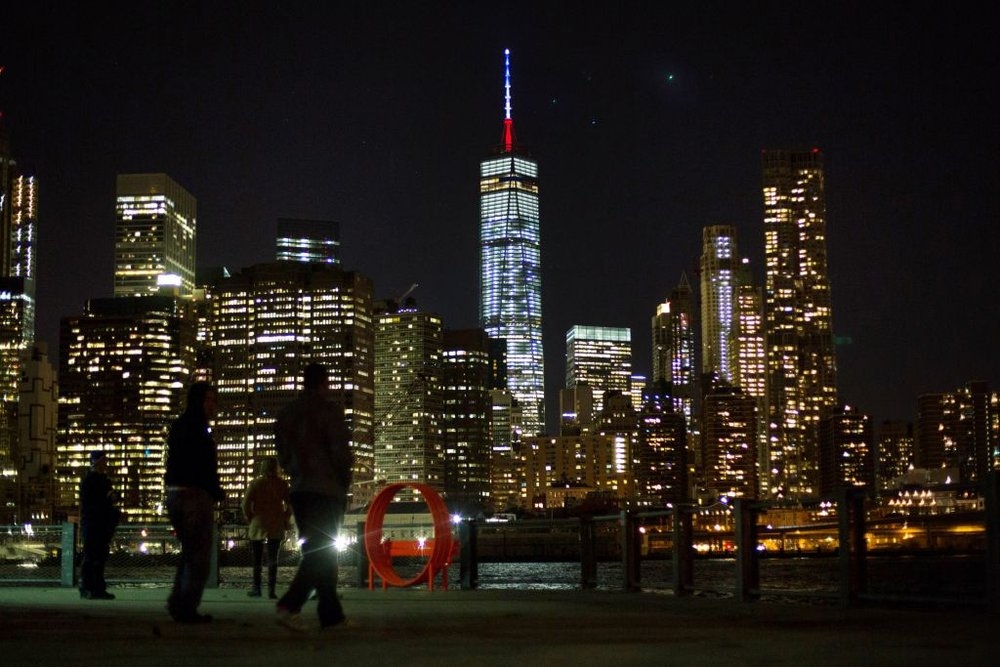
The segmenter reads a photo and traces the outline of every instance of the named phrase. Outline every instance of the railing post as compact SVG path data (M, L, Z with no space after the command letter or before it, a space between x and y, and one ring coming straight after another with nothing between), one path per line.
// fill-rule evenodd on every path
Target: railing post
M759 561L757 549L757 516L759 512L759 506L752 501L738 497L735 502L735 533L737 557L736 598L741 601L752 601L759 598Z
M623 569L623 590L632 592L640 590L640 542L637 538L637 520L630 512L623 510L620 514L620 527L621 553Z
M673 559L673 591L675 596L685 596L690 595L693 589L693 556L692 552L693 530L693 513L681 505L677 505L674 510L673 521L672 555Z
M837 498L840 576L840 598L842 606L847 607L855 604L859 594L866 590L866 548L865 539L866 525L864 507L865 493L864 489L853 487L844 487L837 490Z
M77 523L66 522L62 524L61 543L60 584L63 587L73 587L77 584L76 569L76 559Z
M983 483L984 506L987 544L987 574L986 572L988 602L992 605L995 611L1000 610L1000 472L994 471L987 474Z
M595 589L597 582L597 572L595 548L595 523L592 517L580 517L580 528L581 578L581 589Z
M213 589L219 588L219 553L221 548L219 526L214 521L212 524L212 543L214 546L210 553L210 560L209 575L206 584L206 588Z
M465 590L475 590L478 586L477 525L475 519L465 519L459 523L460 557L460 589Z
M357 556L357 566L358 584L359 588L364 589L368 587L368 579L369 561L365 545L365 530L366 522L360 520L357 524L356 541L356 545L355 549Z

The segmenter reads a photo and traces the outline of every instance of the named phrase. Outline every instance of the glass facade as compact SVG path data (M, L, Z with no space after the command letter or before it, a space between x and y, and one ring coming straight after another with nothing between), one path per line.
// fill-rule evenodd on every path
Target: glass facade
M574 325L568 330L566 336L566 388L572 389L582 384L589 384L593 397L593 414L599 416L604 409L604 394L609 391L617 391L630 396L630 385L632 370L631 330L627 328Z
M542 332L538 168L535 161L518 152L511 140L505 142L501 154L484 160L480 166L480 325L490 337L506 340L508 388L520 405L525 434L544 431L544 370ZM504 137L513 137L509 112L509 72L508 68L508 102Z
M737 244L735 227L724 225L704 227L700 267L702 346L702 373L714 373L728 382L732 382L734 377L732 349L735 330L735 286L737 267Z
M181 295L191 295L194 289L196 252L196 202L193 196L165 174L126 174L117 176L114 293L116 297L155 294L161 285L176 286Z

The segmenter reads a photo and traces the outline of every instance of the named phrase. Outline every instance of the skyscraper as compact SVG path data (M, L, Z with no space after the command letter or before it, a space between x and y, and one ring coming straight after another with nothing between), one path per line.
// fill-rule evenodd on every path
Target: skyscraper
M670 386L668 394L674 406L674 411L684 417L689 431L694 428L692 419L695 390L695 347L693 301L693 293L686 274L682 274L678 285L671 293L665 302L657 306L656 313L652 319L653 371L652 385L665 380ZM664 395L661 390L657 395Z
M733 382L734 376L732 347L735 339L735 297L738 263L736 229L728 224L704 227L700 271L702 354L701 362L703 375L713 373L727 382Z
M183 296L191 295L194 288L196 252L196 199L166 174L121 174L117 178L115 250L114 297L155 294L161 285L176 287Z
M375 348L375 477L388 483L405 482L418 482L443 492L444 476L442 418L443 411L441 384L443 333L441 318L436 314L419 311L412 302L402 307L388 309L376 315ZM401 494L396 500L417 500L418 494Z
M762 155L766 276L765 289L765 309L768 363L769 425L768 452L769 496L800 497L816 492L818 464L818 427L821 411L836 404L836 367L832 322L831 295L826 262L826 215L823 158L818 148L807 151L765 150Z
M508 388L520 405L525 433L538 433L544 429L544 370L542 334L538 166L515 142L512 116L509 49L505 53L505 111L502 142L497 155L483 160L480 165L480 324L490 337L506 340Z
M144 522L162 519L164 447L169 424L182 412L186 386L190 383L195 353L195 327L190 301L155 295L138 298L91 299L82 316L62 317L60 333L59 396L57 462L62 507L75 506L80 475L89 466L88 451L97 449L106 451L116 490L121 496L123 510L130 520Z
M823 494L831 494L837 487L848 486L858 486L873 487L875 483L875 457L873 449L873 433L871 417L850 406L843 405L826 410L820 421L819 438L820 463L819 492Z
M632 364L631 333L630 328L574 325L566 333L566 389L572 389L582 384L588 384L593 394L593 413L595 417L603 411L605 392L616 391L625 394L629 394Z
M314 262L332 264L340 264L340 226L337 221L281 218L277 224L276 259L282 261Z
M248 482L255 476L254 462L274 453L274 421L281 408L294 399L302 387L304 369L311 361L323 364L329 372L330 399L343 404L351 433L355 462L354 504L362 501L358 494L370 493L374 466L372 426L374 409L374 328L372 320L372 281L364 275L328 264L286 261L256 264L232 275L223 275L207 288L209 310L207 340L213 381L218 389L218 412L214 427L220 475L230 500L229 509L236 510Z
M441 370L442 416L444 479L443 487L449 499L469 509L481 510L490 503L490 467L492 451L491 433L492 401L490 386L490 344L485 332L479 329L444 330Z

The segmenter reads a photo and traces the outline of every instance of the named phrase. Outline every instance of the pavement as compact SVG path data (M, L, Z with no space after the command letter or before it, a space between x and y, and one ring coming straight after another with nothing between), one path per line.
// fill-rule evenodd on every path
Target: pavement
M74 588L0 587L0 661L4 665L175 665L179 664L302 665L343 663L355 665L574 665L836 665L995 664L1000 617L994 609L962 607L866 607L849 609L809 603L759 601L745 604L730 598L675 597L670 594L642 592L505 590L343 589L343 605L353 626L319 631L313 601L302 612L310 627L306 633L294 633L276 624L273 600L247 597L242 589L213 589L206 591L200 611L214 615L213 623L197 626L175 624L165 612L166 587L113 587L114 601L81 600Z

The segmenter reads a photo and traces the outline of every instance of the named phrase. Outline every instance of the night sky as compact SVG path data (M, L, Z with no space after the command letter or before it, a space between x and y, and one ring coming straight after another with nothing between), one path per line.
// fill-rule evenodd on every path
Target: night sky
M757 281L764 282L760 149L821 147L826 157L828 246L835 334L851 341L838 347L840 399L882 419L913 419L918 393L953 390L977 378L1000 390L1000 283L994 275L998 244L998 29L985 3L900 2L544 2L368 3L203 3L55 3L42 0L0 10L0 107L19 165L40 178L39 335L57 356L59 317L82 312L84 301L112 293L115 174L165 171L198 199L198 264L240 267L272 259L278 217L330 218L341 222L344 266L373 277L378 297L396 297L415 283L418 306L440 313L449 329L478 325L478 163L501 142L504 48L511 48L514 122L518 140L540 163L543 305L549 413L564 379L565 331L574 324L632 327L635 372L650 373L650 318L686 270L693 286L704 225L736 224L741 254L751 258Z

